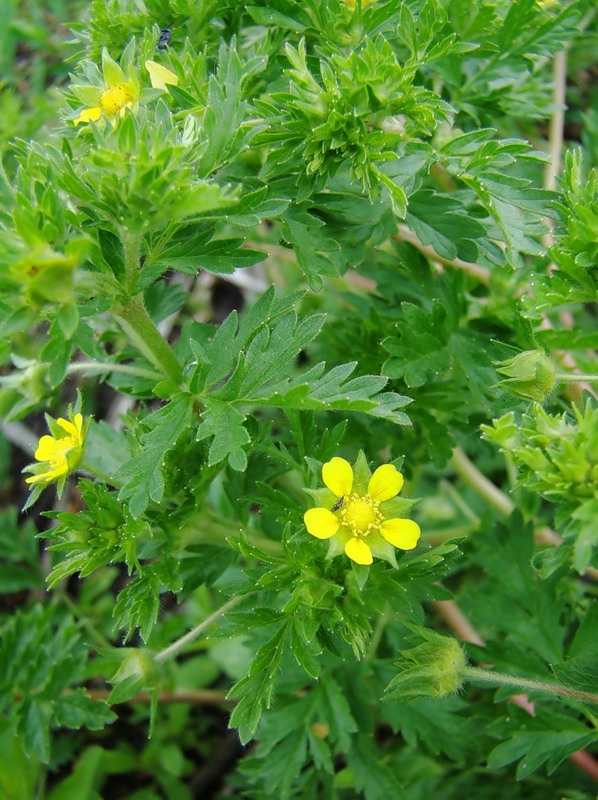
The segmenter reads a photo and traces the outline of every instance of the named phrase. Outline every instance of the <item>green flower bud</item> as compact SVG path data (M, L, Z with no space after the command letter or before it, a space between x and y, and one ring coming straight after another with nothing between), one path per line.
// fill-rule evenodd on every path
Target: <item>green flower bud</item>
M159 687L160 677L159 667L155 660L155 654L150 650L139 648L122 648L120 655L124 656L120 667L110 681L113 686L108 702L114 704L127 701L141 691L150 691Z
M553 390L557 383L555 366L551 359L543 352L537 350L523 351L513 358L500 362L497 366L497 371L507 378L500 381L499 385L517 397L538 402L544 402Z
M441 698L460 690L464 680L464 672L467 665L466 658L459 642L455 639L437 634L429 630L423 629L419 631L425 642L409 650L400 652L404 659L396 664L402 671L392 679L387 688L385 699L406 700L418 697L430 697Z
M49 377L49 365L38 361L11 354L11 360L16 369L8 374L0 377L0 415L4 417L9 421L23 417L38 405L51 394L52 389Z

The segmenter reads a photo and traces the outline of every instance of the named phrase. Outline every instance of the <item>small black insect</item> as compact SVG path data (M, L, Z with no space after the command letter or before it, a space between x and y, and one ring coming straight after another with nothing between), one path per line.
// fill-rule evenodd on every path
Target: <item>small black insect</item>
M343 496L335 503L331 510L333 511L333 512L338 510L342 507L344 500L344 496Z
M158 49L162 50L166 49L171 42L172 38L171 29L165 28L160 31L160 36L157 45Z

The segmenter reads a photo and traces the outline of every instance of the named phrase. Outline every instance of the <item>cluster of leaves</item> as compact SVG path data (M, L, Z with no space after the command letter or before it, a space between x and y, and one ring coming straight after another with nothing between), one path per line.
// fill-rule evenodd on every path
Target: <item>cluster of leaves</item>
M493 422L493 426L483 426L485 436L509 456L518 469L517 484L537 493L555 505L555 523L566 538L573 540L573 563L576 570L582 574L591 562L593 550L598 541L595 522L598 511L595 487L598 474L598 410L588 402L583 411L574 407L571 413L551 414L535 403L519 420L513 411ZM562 548L554 567L567 558L566 548Z
M35 756L47 761L50 754L50 735L52 726L79 728L84 725L91 729L102 729L116 717L104 702L91 699L83 687L72 688L84 680L88 653L76 622L53 606L37 605L20 612L2 625L2 644L0 652L0 663L2 667L2 682L0 686L0 695L3 711L9 708L24 738L26 750Z

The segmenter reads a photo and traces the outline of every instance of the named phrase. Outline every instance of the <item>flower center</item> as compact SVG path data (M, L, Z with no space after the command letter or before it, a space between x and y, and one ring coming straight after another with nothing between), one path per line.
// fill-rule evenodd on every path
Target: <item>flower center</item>
M123 108L132 102L133 98L131 92L126 84L122 83L107 88L101 93L100 100L100 107L107 116L112 116L116 114Z
M73 436L67 436L60 439L55 440L54 451L48 461L51 468L54 469L67 465L66 458L66 452L78 446Z
M373 530L379 528L382 521L382 516L378 509L379 504L374 501L368 496L361 496L354 494L348 498L341 512L341 524L352 532L354 536L366 536Z

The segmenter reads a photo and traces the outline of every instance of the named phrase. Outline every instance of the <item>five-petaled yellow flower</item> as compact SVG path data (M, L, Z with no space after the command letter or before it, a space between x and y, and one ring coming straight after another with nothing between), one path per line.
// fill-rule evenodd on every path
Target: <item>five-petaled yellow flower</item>
M126 108L131 108L137 103L140 92L139 83L133 71L129 69L127 75L123 70L110 56L105 48L102 54L103 85L95 85L71 84L70 88L74 95L89 108L82 110L79 116L73 120L75 125L91 121L97 122L101 117L105 117L114 125L118 116L124 116ZM99 77L99 73L94 66L95 71ZM98 82L102 81L100 75Z
M320 539L335 539L330 555L334 556L342 549L348 557L358 564L367 565L372 563L374 555L390 560L394 560L394 552L389 545L404 550L414 549L421 534L419 526L412 520L394 516L406 502L395 499L404 484L403 476L392 464L381 465L372 476L361 453L355 464L355 469L343 458L335 457L323 465L322 478L328 490L312 492L323 505L309 510L303 516L308 533Z
M28 471L36 472L25 480L29 484L34 485L42 483L46 484L64 477L76 467L82 455L84 442L83 419L81 413L75 413L71 421L60 417L56 421L48 419L53 435L45 435L41 437L34 455L36 460L41 463L24 468Z

